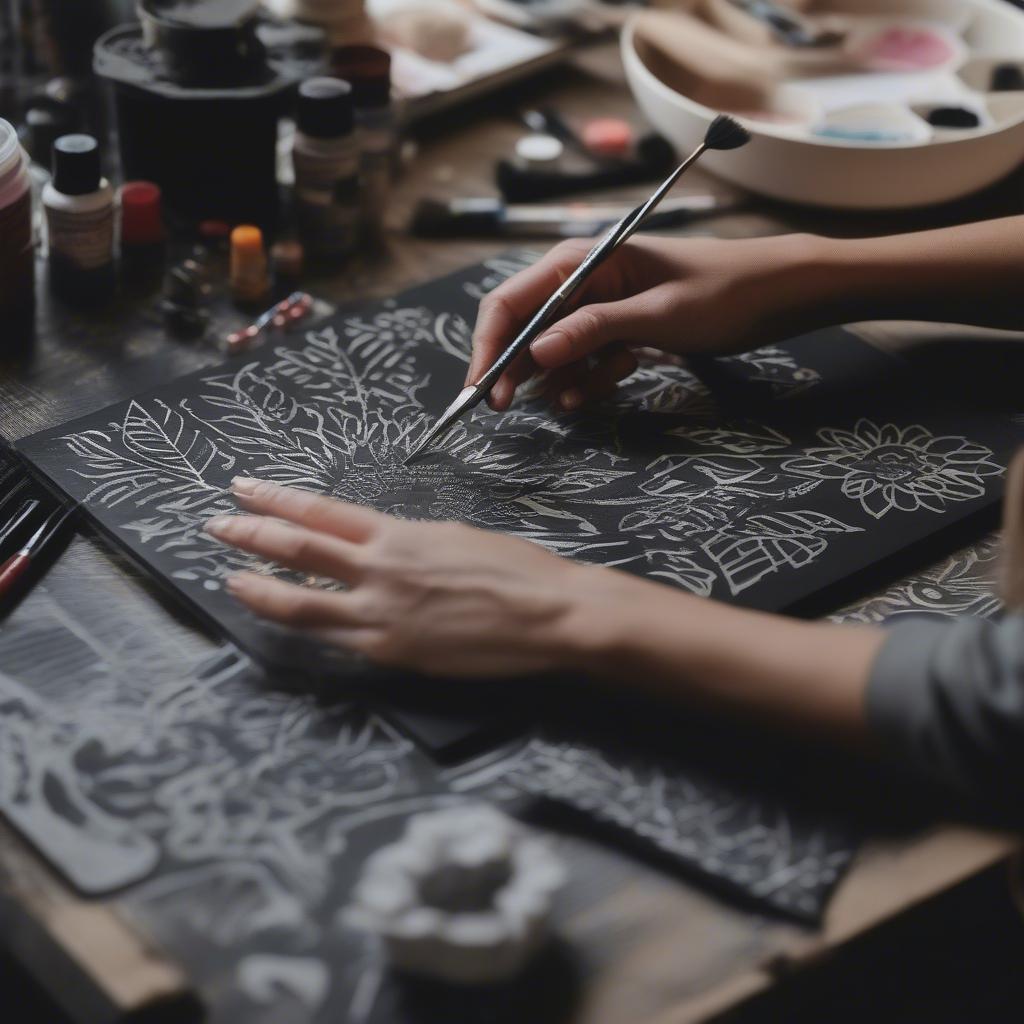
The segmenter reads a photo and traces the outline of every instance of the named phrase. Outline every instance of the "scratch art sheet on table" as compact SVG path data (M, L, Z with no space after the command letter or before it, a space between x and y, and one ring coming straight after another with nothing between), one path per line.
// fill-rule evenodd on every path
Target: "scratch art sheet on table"
M689 744L681 741L676 757L661 760L563 735L535 735L455 769L441 771L383 721L353 704L279 689L229 645L222 649L170 618L155 599L80 537L0 629L0 811L77 887L91 896L118 890L118 905L185 965L209 1002L211 1024L241 1020L278 1024L401 1020L373 949L359 936L339 926L338 913L364 857L398 833L408 813L470 799L518 803L524 795L542 795L618 828L705 877L722 882L766 907L816 921L856 844L850 829L803 811L784 791L762 795L763 763L718 776L688 762ZM991 613L992 543L987 541L842 614L847 620L872 621L891 612Z
M578 778L580 787L629 811L638 833L669 843L673 858L709 878L721 877L770 912L781 909L814 921L825 904L836 871L853 850L851 835L745 793L741 787L690 777L684 763L642 772L589 744L519 741L451 778L383 720L351 702L279 688L232 645L217 646L170 620L162 606L136 582L102 570L81 538L0 629L0 811L80 890L92 896L114 893L117 907L186 967L210 1005L210 1024L404 1020L373 943L345 926L340 915L365 856L397 836L410 813L484 799L518 811L523 794L544 789L553 777ZM583 874L578 891L592 894L594 882ZM494 788L494 776L503 774L516 785Z
M506 257L408 291L394 300L363 306L302 337L193 375L19 443L22 451L139 561L250 651L272 657L280 637L239 609L223 588L225 577L237 569L275 570L224 548L201 531L211 514L236 511L227 486L238 473L323 492L411 518L454 519L531 539L562 555L642 574L698 594L772 610L789 608L994 503L1000 495L1005 464L1021 430L997 413L964 401L949 407L921 401L925 388L901 375L900 364L838 329L717 362L711 387L680 363L647 363L628 381L613 404L584 414L556 418L538 401L525 398L503 415L480 406L446 438L438 454L406 468L402 460L462 384L478 299L525 263L527 257Z

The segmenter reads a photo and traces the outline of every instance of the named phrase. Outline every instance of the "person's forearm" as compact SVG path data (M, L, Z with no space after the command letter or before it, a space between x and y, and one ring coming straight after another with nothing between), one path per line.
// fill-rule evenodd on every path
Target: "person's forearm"
M922 232L863 239L810 238L803 243L803 266L792 282L802 327L868 320L899 319L955 323L1024 330L1024 218L1020 216Z
M662 586L615 574L581 587L578 608L566 623L575 666L611 679L645 687L661 695L739 715L774 720L793 729L838 739L860 746L870 746L865 714L865 694L871 666L885 634L880 630L806 622L733 608L713 601L691 597Z

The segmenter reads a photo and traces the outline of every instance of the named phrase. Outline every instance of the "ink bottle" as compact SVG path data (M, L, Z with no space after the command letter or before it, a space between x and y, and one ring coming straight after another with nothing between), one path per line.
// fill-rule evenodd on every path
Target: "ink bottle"
M92 136L81 134L64 135L55 141L52 154L52 179L43 189L42 198L47 227L50 285L56 295L69 304L80 306L95 306L111 298L115 283L114 256L114 193L108 181L102 177L98 144Z
M121 227L121 265L123 281L137 288L154 287L160 283L164 266L166 245L161 210L161 191L155 183L144 181L131 181L121 186L120 193Z
M295 213L298 232L306 251L313 262L336 264L350 255L356 249L359 211L358 177L360 168L359 145L355 134L352 89L348 83L335 78L319 77L305 81L299 88L296 118L296 131L292 152L295 180ZM350 189L338 189L339 183L350 183Z
M0 118L0 337L15 343L26 341L31 335L34 316L34 265L32 211L32 192L28 158L12 125Z

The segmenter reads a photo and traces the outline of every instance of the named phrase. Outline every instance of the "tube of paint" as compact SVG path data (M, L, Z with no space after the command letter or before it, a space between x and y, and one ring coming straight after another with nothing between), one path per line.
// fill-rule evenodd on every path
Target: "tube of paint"
M349 256L356 247L359 212L358 178L360 167L360 149L354 130L354 116L351 85L339 79L320 77L305 81L299 88L296 118L297 127L292 152L295 177L295 211L298 230L306 250L315 262L337 263Z
M34 275L31 183L28 157L19 142L16 131L9 122L0 118L0 326L0 337L18 343L30 338L34 315Z
M363 238L372 244L382 238L396 149L396 120L391 98L391 57L386 51L370 46L345 46L333 50L331 62L334 74L351 85L360 150L361 224Z
M115 284L114 261L114 193L108 181L102 176L98 143L92 136L80 134L62 136L54 143L51 181L43 189L42 198L47 228L50 284L56 295L70 304L82 306L98 305L111 297Z

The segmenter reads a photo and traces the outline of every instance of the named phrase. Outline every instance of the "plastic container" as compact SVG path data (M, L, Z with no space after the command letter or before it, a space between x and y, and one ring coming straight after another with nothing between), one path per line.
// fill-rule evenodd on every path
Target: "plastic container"
M31 183L28 157L19 142L16 131L9 122L0 119L0 351L24 341L31 336L34 314L34 272Z
M274 227L278 214L276 155L279 116L287 109L295 83L322 70L323 33L309 26L268 24L255 17L253 4L236 4L149 3L140 7L143 25L120 25L97 40L94 65L97 74L112 84L124 178L154 181L161 189L169 218L193 224L209 219Z

